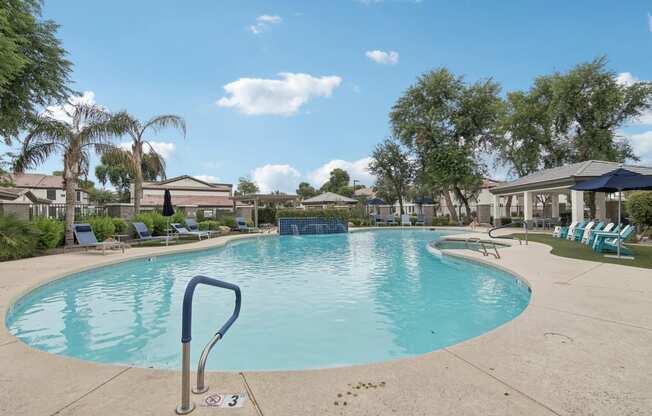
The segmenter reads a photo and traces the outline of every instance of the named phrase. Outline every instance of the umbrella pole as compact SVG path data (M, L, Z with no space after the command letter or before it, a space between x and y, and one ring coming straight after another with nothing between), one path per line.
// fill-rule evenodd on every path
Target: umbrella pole
M621 212L622 194L622 190L619 190L619 197L618 216L618 222L620 225L621 217ZM617 256L619 259L621 255L620 252L620 245L621 243L620 232L618 232L617 241L618 245L617 246Z

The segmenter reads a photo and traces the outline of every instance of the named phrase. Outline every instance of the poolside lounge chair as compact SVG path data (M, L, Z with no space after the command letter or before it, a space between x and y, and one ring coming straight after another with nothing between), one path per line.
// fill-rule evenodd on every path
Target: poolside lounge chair
M588 227L589 230L593 228L595 225L595 221L593 220L586 223L585 223L576 227L574 236L570 239L574 239L576 241L581 241L585 231Z
M575 239L580 242L583 243L588 242L592 230L599 226L602 227L604 226L604 223L599 223L595 221L593 221L588 224L587 225L581 233L579 240Z
M197 237L200 241L202 238L210 238L210 233L203 231L191 231L184 227L178 223L172 223L171 226L177 233L179 237Z
M133 222L132 224L136 232L138 239L138 241L142 242L153 241L166 241L171 239L171 236L152 236L149 231L147 227L144 223L140 222Z
M258 230L254 227L249 227L247 224L246 220L242 217L237 217L236 220L236 227L238 231L243 232L254 232Z
M580 221L582 222L575 222L569 226L568 230L567 231L566 239L571 240L575 239L575 233L577 228L580 227L584 227L584 225L588 222L584 221Z
M554 229L552 235L553 237L562 238L566 238L569 228L569 226L565 226L557 225ZM570 227L576 227L578 222L574 222L572 223L571 223Z
M415 225L420 226L424 226L425 224L425 215L423 214L418 214L417 217L415 224Z
M394 216L392 215L391 215L386 218L386 224L389 225L396 225L396 221Z
M186 225L188 230L192 232L203 232L208 233L208 235L212 237L213 236L219 233L218 231L214 230L200 230L198 223L193 219L189 218L187 219L186 220Z
M385 221L381 216L377 215L373 217L373 224L377 226L384 225L385 223Z
M99 242L94 233L90 224L73 224L73 233L79 247L85 247L87 252L89 248L96 248L102 250L102 254L106 254L106 249L121 249L124 254L126 244L118 241L109 241Z
M412 225L410 217L408 214L402 214L401 217L401 226L410 226Z
M586 227L584 232L582 236L581 243L584 244L589 244L589 241L594 232L603 230L606 224L605 222L600 221L600 222L595 224L592 228Z
M604 224L606 223L602 222L599 224L593 229L591 231L587 241L582 242L592 247L595 237L596 236L598 232L612 232L612 231L614 227L614 223L609 223L605 225Z
M634 231L635 227L631 224L624 227L620 233L616 233L599 232L596 234L596 238L593 245L593 250L600 253L611 252L618 252L618 244L620 244L620 250L621 254L628 255L632 254L631 250L625 247L624 243ZM620 234L620 238L617 237Z

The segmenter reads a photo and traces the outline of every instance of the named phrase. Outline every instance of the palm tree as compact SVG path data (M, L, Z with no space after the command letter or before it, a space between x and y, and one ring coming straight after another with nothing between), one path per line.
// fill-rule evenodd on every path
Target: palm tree
M145 139L146 133L151 130L154 134L165 128L171 127L181 131L185 139L186 133L186 125L183 118L175 115L159 115L143 123L129 115L129 126L128 133L132 139L132 150L124 154L130 162L134 176L134 191L132 196L134 201L134 210L137 215L140 211L143 179L142 162L144 153L143 148L146 143L149 148L149 155L152 160L151 166L155 167L157 176L165 177L165 163L163 158L155 149L151 142Z
M19 154L13 162L13 170L17 173L21 173L42 163L53 154L63 154L63 175L66 194L65 225L65 245L73 245L73 234L72 227L75 215L76 192L80 176L87 171L91 150L98 154L114 148L112 140L126 133L130 125L128 116L124 111L113 115L99 105L71 101L63 107L64 116L56 120L51 114L47 113L37 116L33 123L33 127L24 140Z

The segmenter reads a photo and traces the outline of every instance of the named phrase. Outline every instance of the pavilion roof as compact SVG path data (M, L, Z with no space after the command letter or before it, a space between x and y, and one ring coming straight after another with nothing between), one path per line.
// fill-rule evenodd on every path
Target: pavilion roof
M493 187L489 190L493 194L503 194L512 192L543 189L557 187L568 187L599 176L619 168L623 167L634 172L646 175L652 175L652 168L648 167L632 165L624 165L617 162L613 162L596 160L588 160L590 161L581 162L543 170L517 179L512 181L503 183Z

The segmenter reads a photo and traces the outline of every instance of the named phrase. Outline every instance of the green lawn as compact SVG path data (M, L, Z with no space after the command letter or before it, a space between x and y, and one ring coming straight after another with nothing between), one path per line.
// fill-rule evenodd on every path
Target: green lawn
M619 260L615 258L605 257L603 254L595 252L586 245L564 239L554 238L550 235L542 234L528 234L529 241L542 243L552 247L551 253L559 256L605 263L611 263L652 269L652 246L627 245L633 252L635 260ZM517 236L524 240L524 234L511 234L510 236Z

